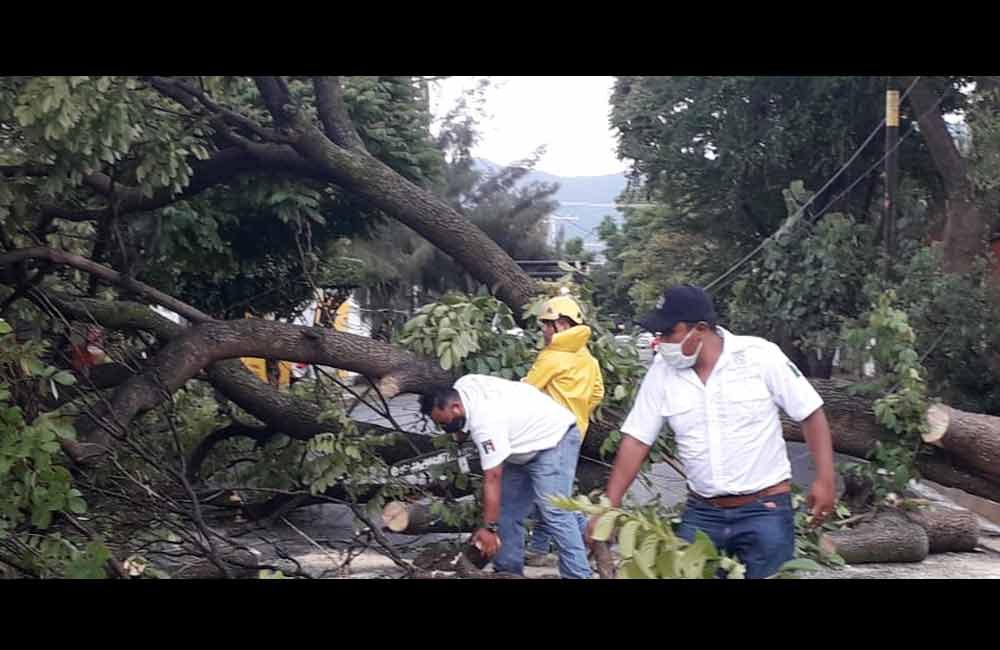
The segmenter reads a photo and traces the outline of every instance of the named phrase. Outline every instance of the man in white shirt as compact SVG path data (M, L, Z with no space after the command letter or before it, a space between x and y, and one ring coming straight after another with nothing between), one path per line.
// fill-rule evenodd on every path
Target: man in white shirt
M676 437L678 453L688 478L689 496L677 535L692 542L697 529L702 529L719 549L735 555L746 565L748 578L769 577L794 556L794 515L790 498L791 472L777 407L801 425L816 466L816 477L807 500L816 525L832 513L835 500L832 440L819 394L777 346L759 337L733 335L716 324L716 314L710 297L702 289L684 284L667 290L655 309L637 321L644 329L662 336L654 363L645 376L632 409L621 429L623 436L607 487L607 497L617 507L634 479L666 420Z
M475 531L472 540L493 563L496 570L521 575L524 567L524 519L536 506L558 549L560 575L565 578L589 578L592 574L588 563L582 534L573 513L554 507L547 498L554 495L571 496L582 437L576 424L576 418L571 412L531 385L474 373L463 377L452 386L439 388L421 396L421 412L429 416L446 432L453 434L458 442L463 442L468 432L476 445L484 472L483 501L484 525Z

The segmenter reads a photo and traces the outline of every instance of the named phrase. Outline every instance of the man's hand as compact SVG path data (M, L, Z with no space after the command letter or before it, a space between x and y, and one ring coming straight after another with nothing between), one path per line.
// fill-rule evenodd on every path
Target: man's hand
M811 526L815 527L820 525L831 516L834 510L835 504L835 488L833 480L818 480L813 482L810 492L807 498L807 506L812 516Z
M835 474L833 460L832 438L823 408L818 408L802 422L802 431L809 447L816 467L816 477L807 499L807 505L812 516L811 526L819 526L833 513L835 502Z
M484 528L479 528L474 533L470 542L479 549L488 560L494 557L500 548L501 542L500 537L496 534Z

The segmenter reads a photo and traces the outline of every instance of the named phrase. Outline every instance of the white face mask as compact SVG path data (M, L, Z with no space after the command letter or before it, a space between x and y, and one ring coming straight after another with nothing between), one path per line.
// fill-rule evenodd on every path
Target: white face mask
M661 342L657 347L657 352L668 365L676 369L683 369L690 368L695 365L698 356L702 348L703 341L699 341L698 345L694 352L690 355L685 355L682 350L683 345L695 330L691 329L685 336L680 343L671 343Z

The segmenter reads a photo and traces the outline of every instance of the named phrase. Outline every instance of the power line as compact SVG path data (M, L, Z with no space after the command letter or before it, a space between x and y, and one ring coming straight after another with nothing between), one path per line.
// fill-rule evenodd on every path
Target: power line
M848 193L882 164L886 158L898 149L902 144L915 131L920 119L934 111L948 96L955 89L954 88L942 94L929 109L912 121L909 127L892 148L888 149L883 156L874 163L845 189L832 199L810 219L801 220L808 226L813 226L825 213L828 209ZM899 101L904 100L921 77L916 77ZM762 243L761 249L771 238L770 237ZM717 284L717 278L710 286Z
M710 290L732 274L760 252L770 241L785 232L797 223L798 219L811 204L834 182L842 175L880 131L885 124L884 117L875 128L858 148L847 162L804 204L774 233L765 239L749 253L742 258L726 271L704 287L706 291ZM900 101L908 95L921 77L917 76L910 84Z

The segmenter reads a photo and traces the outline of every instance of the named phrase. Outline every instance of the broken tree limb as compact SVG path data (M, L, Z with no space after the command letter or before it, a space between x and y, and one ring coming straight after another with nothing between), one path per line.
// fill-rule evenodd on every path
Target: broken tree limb
M936 508L915 510L905 513L908 519L922 527L927 534L929 545L929 553L960 552L970 552L977 546L980 532L978 520L975 514L966 510Z
M875 518L852 529L824 533L820 538L819 545L824 552L838 554L849 564L907 562L918 562L924 559L929 551L929 538L923 527L911 521L901 513L893 511L878 513Z

